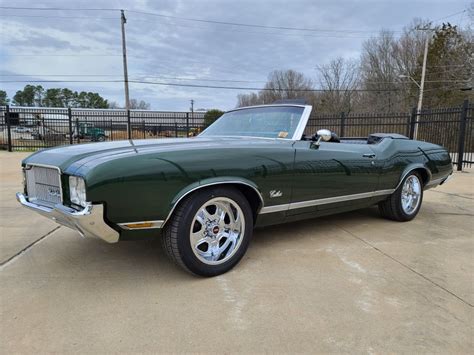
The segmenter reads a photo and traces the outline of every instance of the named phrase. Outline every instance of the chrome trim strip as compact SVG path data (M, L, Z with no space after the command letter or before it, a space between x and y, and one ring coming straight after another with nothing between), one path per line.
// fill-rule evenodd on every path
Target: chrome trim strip
M235 138L252 139L271 140L273 141L278 140L286 141L291 142L294 140L289 138L267 137L245 136L225 135L214 135L212 136L203 137L197 136L196 138L208 139L212 137L213 138L232 138L237 139ZM205 131L201 132L202 133ZM170 138L173 139L175 138Z
M279 212L289 210L321 205L342 202L373 197L378 196L388 195L392 194L396 190L392 189L385 190L381 190L370 192L355 194L339 196L327 198L304 201L287 204L278 205L265 207L261 209L260 214Z
M235 180L231 180L227 181L222 181L203 184L195 187L184 194L175 202L166 218L163 223L162 225L163 227L170 218L176 207L182 199L191 193L201 188L202 188L215 185L230 184L239 184L251 187L258 195L260 199L261 203L261 209L265 208L264 207L264 200L261 194L253 185L246 183L242 181Z
M441 185L442 185L449 181L450 180L454 177L454 173L450 173L452 174L448 175L448 177L443 180L440 184Z
M305 107L309 105L301 104L293 104L289 103L287 104L268 104L256 105L240 107L232 109L225 112L231 112L240 110L257 108L262 107Z
M94 204L88 203L84 209L80 211L78 211L60 204L56 205L52 208L45 207L28 201L26 195L17 192L16 197L21 205L38 213L58 223L67 227L78 231L83 237L94 237L99 238L109 243L114 243L119 241L119 233L108 225L104 219L104 204Z
M376 196L389 195L395 192L397 190L395 189L385 189L387 190L382 190L374 191L373 194L374 198Z
M445 180L448 178L444 177L443 178L439 178L434 180L429 181L426 185L425 187L432 187L436 186L440 184Z
M433 180L429 181L424 187L426 189L431 189L444 184L453 177L454 174L452 173L447 176Z
M403 175L394 189L395 190L396 190L400 187L402 183L405 178L406 177L412 172L417 169L423 169L428 173L430 180L432 175L431 172L427 168L420 166L416 167L414 167L410 170L408 171Z
M312 106L310 105L304 105L305 108L301 116L300 121L293 135L292 140L301 140L303 134L310 116L312 110Z
M290 209L290 204L280 204L282 205L277 205L265 207L260 210L259 214L265 214L270 213L281 212L286 211Z
M140 221L134 222L118 223L119 226L124 229L129 230L136 230L153 229L157 229L161 228L165 221L161 220L152 220L150 221ZM138 227L132 228L128 227L128 225L133 224L135 225L140 224L150 224L150 223L154 224L150 227Z

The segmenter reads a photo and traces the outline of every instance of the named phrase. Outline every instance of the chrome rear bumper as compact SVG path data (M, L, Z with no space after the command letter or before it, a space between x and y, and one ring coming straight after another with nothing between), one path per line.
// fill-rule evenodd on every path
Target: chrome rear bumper
M58 204L51 208L39 205L28 201L26 195L17 192L16 197L20 204L62 225L78 231L82 236L99 238L109 243L114 243L119 241L119 233L109 226L104 220L104 206L101 204L88 204L83 210L78 211L60 204Z
M430 189L444 184L453 177L453 172L452 172L446 177L444 177L437 179L429 181L427 185L426 184L425 189Z

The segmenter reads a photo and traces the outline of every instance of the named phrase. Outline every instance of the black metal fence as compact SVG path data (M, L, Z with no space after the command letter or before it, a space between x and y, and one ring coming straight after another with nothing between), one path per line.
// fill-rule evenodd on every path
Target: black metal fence
M141 139L171 137L187 137L199 134L205 127L203 112L171 112L128 110L116 110L16 107L0 107L0 149L15 150L33 150L60 145L97 141L109 141L127 139ZM427 141L444 146L451 152L452 158L458 169L474 165L474 130L473 119L474 105L465 100L462 106L449 108L425 110L418 114L415 109L408 113L333 114L313 113L305 130L305 135L313 135L318 129L325 128L334 131L342 137L366 137L372 133L399 133L409 137Z
M337 133L342 137L366 137L372 133L397 133L407 136L412 139L422 140L441 145L448 149L459 171L464 167L471 167L474 163L474 127L473 120L474 106L466 100L463 105L458 107L423 110L419 115L415 107L410 113L393 113L347 114L343 113L337 114L316 114L311 116L305 131L305 135L313 135L318 129L327 128Z
M33 150L65 144L76 144L94 141L110 141L128 139L139 139L173 137L184 137L196 135L204 128L204 112L171 112L132 110L84 109L29 107L0 107L0 148L12 150Z

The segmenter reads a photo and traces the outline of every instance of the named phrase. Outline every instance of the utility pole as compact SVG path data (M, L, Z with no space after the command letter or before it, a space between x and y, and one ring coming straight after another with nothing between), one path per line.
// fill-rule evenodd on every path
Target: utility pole
M126 19L124 14L124 10L121 10L121 26L122 40L123 62L124 78L125 100L125 107L127 110L130 109L129 93L128 78L127 61L126 46L125 31L125 27Z
M194 115L194 100L192 99L190 100L191 104L191 116L193 119Z
M415 122L414 135L413 139L417 139L419 124L419 120L421 115L423 98L424 91L425 77L426 73L427 59L429 44L431 37L431 28L427 27L425 28L417 28L420 30L428 31L426 34L425 44L422 69L421 80L419 86L419 98L417 108L417 114Z

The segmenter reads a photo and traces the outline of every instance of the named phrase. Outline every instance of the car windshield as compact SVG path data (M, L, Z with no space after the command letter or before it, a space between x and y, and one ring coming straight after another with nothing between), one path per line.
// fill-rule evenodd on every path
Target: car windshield
M233 111L226 113L204 131L200 136L247 136L269 138L281 138L292 139L294 134L301 119L305 107L291 106L270 106L268 107L259 107L242 109Z

